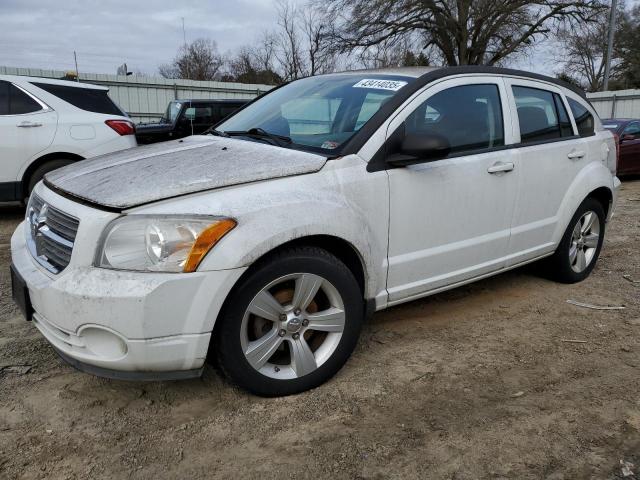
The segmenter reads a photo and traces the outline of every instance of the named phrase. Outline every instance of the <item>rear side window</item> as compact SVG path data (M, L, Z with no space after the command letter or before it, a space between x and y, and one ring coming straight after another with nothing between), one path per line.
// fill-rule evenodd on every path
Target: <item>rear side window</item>
M28 95L18 88L11 84L9 86L9 113L13 115L20 114L24 114L36 112L42 109L41 105Z
M457 154L461 152L485 149L504 145L504 132L503 117L498 86L491 84L479 84L454 87L442 91L432 96L416 109L405 121L405 133L419 134L424 133L441 135L448 139L451 148L451 154Z
M67 102L80 109L91 112L96 113L121 116L125 114L122 111L107 95L107 91L75 87L71 87L64 85L37 83L33 82L34 85Z
M569 105L574 117L578 131L578 134L582 137L587 137L595 134L595 123L593 117L586 107L579 102L572 99L568 98Z
M21 90L10 83L5 81L0 81L0 115L13 115L30 113L42 110L42 106Z
M9 115L9 83L4 81L0 81L0 115Z
M513 89L520 127L521 143L533 143L558 139L573 136L573 130L564 104L558 94L545 90L527 87L514 86Z

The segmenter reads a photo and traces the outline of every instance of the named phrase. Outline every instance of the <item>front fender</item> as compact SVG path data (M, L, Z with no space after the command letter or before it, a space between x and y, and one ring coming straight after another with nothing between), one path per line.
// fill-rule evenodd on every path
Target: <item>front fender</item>
M360 258L365 276L365 295L368 299L376 295L383 286L378 285L376 279L383 278L383 263L379 260L385 257L385 246L375 241L376 235L362 212L343 202L329 202L325 200L321 204L311 201L301 201L283 206L280 213L248 215L238 219L238 226L219 243L205 258L198 270L223 270L249 266L267 253L290 241L318 235L335 237L345 241L351 245Z

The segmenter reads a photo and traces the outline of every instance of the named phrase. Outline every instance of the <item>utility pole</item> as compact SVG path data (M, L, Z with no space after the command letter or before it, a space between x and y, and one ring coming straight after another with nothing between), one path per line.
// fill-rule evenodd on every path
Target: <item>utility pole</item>
M186 48L187 43L186 40L186 35L185 24L184 17L181 17L182 19L183 38L183 43Z
M606 55L605 62L605 67L603 87L603 91L607 91L609 87L610 71L613 51L613 47L615 31L617 8L617 0L611 0L611 9L609 19L609 23L608 42Z
M79 74L78 70L77 57L75 49L74 52L74 59L76 74L76 81L79 82Z

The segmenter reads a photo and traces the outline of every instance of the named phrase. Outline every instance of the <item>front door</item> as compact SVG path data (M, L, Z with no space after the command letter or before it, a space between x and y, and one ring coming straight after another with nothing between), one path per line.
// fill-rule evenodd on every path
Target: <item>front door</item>
M391 304L492 272L504 267L516 194L518 172L516 154L504 145L511 143L511 123L503 80L497 78L477 76L445 81L428 88L403 110L391 123L388 135L395 135L404 128L404 134L435 134L445 137L451 146L450 152L445 158L406 167L388 170L390 186L390 209L388 289Z

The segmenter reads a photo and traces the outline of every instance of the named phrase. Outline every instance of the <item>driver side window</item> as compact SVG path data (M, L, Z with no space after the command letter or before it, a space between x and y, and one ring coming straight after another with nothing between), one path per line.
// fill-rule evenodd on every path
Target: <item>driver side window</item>
M405 121L405 134L413 134L438 135L447 139L451 147L450 154L457 154L496 147L504 145L504 130L503 117L498 86L493 84L479 84L454 87L444 90L432 96L416 109Z

